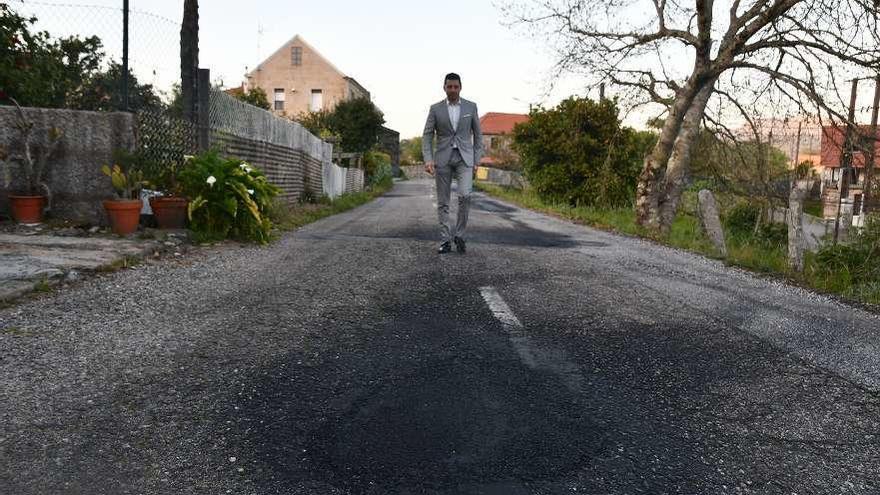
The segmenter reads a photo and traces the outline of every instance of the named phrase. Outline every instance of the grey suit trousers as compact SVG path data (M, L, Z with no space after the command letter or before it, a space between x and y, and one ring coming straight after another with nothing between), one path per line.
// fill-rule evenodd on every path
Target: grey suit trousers
M450 242L454 236L463 238L467 227L473 181L473 168L468 166L464 161L459 151L455 148L448 163L442 166L437 166L435 173L438 212L441 234L441 242ZM457 193L458 202L457 223L454 231L450 228L449 217L449 206L451 194L453 174L455 176L458 188Z

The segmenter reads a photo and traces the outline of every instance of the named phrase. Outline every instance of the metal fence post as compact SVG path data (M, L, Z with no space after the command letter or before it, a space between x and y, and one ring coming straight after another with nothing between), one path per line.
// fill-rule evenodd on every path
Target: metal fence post
M207 151L210 146L209 124L210 101L210 69L198 69L197 94L197 101L196 105L198 132L198 145L201 152Z

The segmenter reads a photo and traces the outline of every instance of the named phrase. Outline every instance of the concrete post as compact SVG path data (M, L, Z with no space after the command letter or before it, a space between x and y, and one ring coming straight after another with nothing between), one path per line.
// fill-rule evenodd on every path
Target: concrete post
M724 232L720 221L719 210L714 196L711 191L704 189L698 193L699 204L698 211L702 228L712 242L719 254L723 257L727 257L728 253L724 236Z
M804 263L804 253L806 242L804 237L803 220L803 202L809 192L811 185L811 181L807 180L797 180L793 185L790 192L789 200L788 217L786 222L788 225L788 236L789 266L794 272L802 272Z

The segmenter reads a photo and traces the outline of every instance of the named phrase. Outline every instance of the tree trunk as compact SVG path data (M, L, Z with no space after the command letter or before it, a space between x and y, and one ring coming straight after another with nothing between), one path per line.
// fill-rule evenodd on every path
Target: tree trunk
M660 224L659 208L666 167L675 142L681 128L686 112L690 107L699 89L699 77L694 73L689 79L686 85L679 90L671 107L657 142L651 152L645 159L643 169L639 177L636 194L636 221L639 225L652 229L657 229Z
M197 98L197 76L199 51L198 46L198 0L184 0L184 8L183 21L181 26L180 41L181 87L181 97L184 118L195 123L196 116L195 109Z
M692 149L700 130L702 117L714 88L714 80L705 84L694 99L683 120L678 136L675 141L666 169L662 192L658 200L659 214L659 228L662 233L667 234L674 220L684 187L689 175L689 167Z

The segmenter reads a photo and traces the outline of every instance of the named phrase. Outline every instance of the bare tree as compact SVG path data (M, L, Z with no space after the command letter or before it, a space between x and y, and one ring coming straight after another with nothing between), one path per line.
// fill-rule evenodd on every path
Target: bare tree
M727 0L723 3L712 0L514 0L503 9L513 25L527 28L546 39L548 32L558 56L557 73L573 72L584 74L597 85L604 80L628 91L632 105L660 104L666 116L657 143L645 159L637 190L637 222L647 227L667 232L675 215L683 185L687 181L691 149L711 102L725 103L748 119L749 108L762 110L760 102L772 99L815 115L824 113L828 118L846 120L838 86L843 79L880 71L880 47L877 20L877 3L873 0Z

